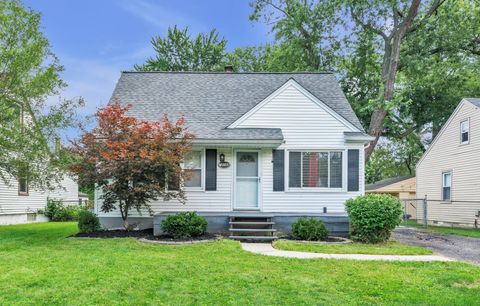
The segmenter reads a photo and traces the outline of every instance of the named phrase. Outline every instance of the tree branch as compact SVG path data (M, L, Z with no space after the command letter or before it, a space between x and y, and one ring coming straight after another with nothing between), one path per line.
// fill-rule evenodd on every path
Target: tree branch
M419 29L438 9L446 0L434 0L431 6L424 17L417 23L409 28L406 33L410 33L415 31Z
M373 24L363 22L359 16L355 14L353 8L350 7L350 9L351 15L354 21L365 29L368 30L369 30L379 35L386 41L390 40L389 39L389 38L382 30L378 29L372 25Z

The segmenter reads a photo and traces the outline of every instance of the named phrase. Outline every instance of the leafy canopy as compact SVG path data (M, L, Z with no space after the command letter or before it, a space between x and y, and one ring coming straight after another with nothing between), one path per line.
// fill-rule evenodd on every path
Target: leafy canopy
M181 182L186 178L185 173L181 168L183 157L190 149L193 136L186 130L184 119L180 118L175 122L171 122L166 115L159 121L143 121L127 115L128 107L124 107L115 102L100 110L96 114L99 126L92 131L84 133L79 142L74 143L72 150L77 158L70 168L79 176L81 184L99 186L102 201L101 210L107 212L119 209L126 230L132 228L127 219L131 210L135 209L141 214L143 209L151 213L150 202L162 198L166 200L177 199L184 203L185 195Z
M65 85L59 75L63 68L51 50L49 43L40 30L40 14L31 10L24 8L18 0L0 0L0 170L0 179L9 184L12 177L21 177L28 178L29 185L42 189L49 189L57 187L66 169L67 155L59 146L55 148L60 132L77 124L76 109L84 104L81 100L75 101L62 100L50 105L46 103L46 98L59 92Z
M218 37L218 33L215 29L211 30L208 34L200 33L193 39L189 33L188 28L180 29L175 26L173 28L169 27L167 37L164 38L159 36L152 38L151 42L156 53L155 58L150 58L142 65L135 65L135 69L139 71L218 71L223 70L222 62L225 54L226 40Z

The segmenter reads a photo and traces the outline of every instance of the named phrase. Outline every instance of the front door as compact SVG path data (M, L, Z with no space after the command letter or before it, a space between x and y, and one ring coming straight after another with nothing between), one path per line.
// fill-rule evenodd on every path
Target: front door
M259 151L237 151L236 153L235 182L235 196L234 207L235 209L246 210L250 209L254 210L259 209L260 178L259 167Z

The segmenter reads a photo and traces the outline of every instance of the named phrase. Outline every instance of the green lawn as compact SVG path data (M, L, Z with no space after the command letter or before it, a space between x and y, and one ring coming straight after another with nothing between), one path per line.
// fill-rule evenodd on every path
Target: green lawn
M480 229L470 228L449 227L441 226L428 226L426 229L433 232L437 232L445 234L463 236L476 238L480 238ZM411 220L408 221L403 223L403 225L407 226L418 227L422 227L422 225L417 223L416 221Z
M281 250L315 252L317 253L348 254L381 254L404 255L423 255L432 254L432 251L422 247L412 246L407 245L392 241L381 244L363 244L359 243L337 244L311 244L289 241L280 241L282 240L274 242L274 247Z
M90 305L94 304L143 305L159 304L182 305L284 304L289 305L311 304L426 305L478 305L480 293L480 267L462 263L444 263L368 262L320 259L307 260L270 257L248 253L242 250L238 242L226 240L203 244L172 246L145 244L132 239L78 239L65 237L77 231L74 223L49 223L30 225L0 227L0 305Z

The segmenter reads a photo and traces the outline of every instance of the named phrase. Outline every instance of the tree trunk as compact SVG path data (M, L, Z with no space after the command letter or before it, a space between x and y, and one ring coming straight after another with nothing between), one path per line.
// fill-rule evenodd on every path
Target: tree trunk
M383 132L384 122L387 115L387 111L385 108L388 102L392 100L394 95L394 87L400 59L400 55L401 43L407 31L411 26L416 17L421 0L412 0L409 10L408 15L404 21L393 30L390 36L384 38L385 42L385 48L382 69L382 77L383 91L380 92L381 96L378 101L379 105L372 114L369 129L369 134L375 138L365 150L365 162L368 162L377 144L379 139Z

